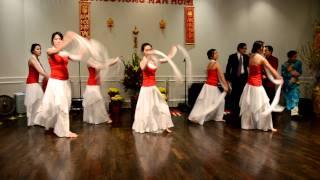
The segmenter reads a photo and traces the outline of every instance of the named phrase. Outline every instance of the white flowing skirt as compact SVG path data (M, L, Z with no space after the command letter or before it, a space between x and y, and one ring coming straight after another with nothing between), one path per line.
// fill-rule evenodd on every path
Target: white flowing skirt
M38 109L40 106L43 95L43 91L39 83L33 83L31 84L27 84L26 87L24 105L26 106L27 114L27 122L28 126L30 126L35 125L34 120L35 122L35 118L37 115Z
M39 125L43 124L47 129L54 128L54 132L57 136L62 137L68 137L70 133L69 122L69 112L71 104L71 91L70 84L68 80L61 80L49 78L49 79L45 93L43 97L41 105L39 109L39 116L36 118Z
M242 93L240 100L240 104L239 104L241 109L240 113L241 117L241 125L242 129L258 129L266 131L271 130L273 127L272 118L271 113L270 113L266 115L262 115L264 111L265 111L270 108L269 99L267 95L263 86L254 86L247 84L246 85Z
M200 123L198 124L203 125L205 121L213 120L218 121L224 121L223 118L224 111L225 101L223 98L216 108L209 112L207 111L206 113L206 109L213 106L213 105L219 98L222 94L218 88L217 86L207 85L209 84L204 84L200 93L198 96L194 106L188 118L191 121L195 123Z
M87 85L85 91L83 95L83 106L84 108L83 121L92 124L99 124L110 120L107 114L104 100L100 90L100 86L96 85Z
M159 133L166 129L174 126L172 121L170 112L169 107L156 86L151 86L149 87L141 87L136 107L134 121L132 129L137 132L141 133L150 132Z

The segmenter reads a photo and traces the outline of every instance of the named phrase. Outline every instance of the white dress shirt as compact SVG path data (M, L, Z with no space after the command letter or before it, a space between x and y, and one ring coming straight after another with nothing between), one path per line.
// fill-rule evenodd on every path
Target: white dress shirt
M243 62L244 60L243 55L241 55L238 51L237 53L238 61L240 61L240 57L242 57L241 71L241 74L245 73L244 72L244 67Z

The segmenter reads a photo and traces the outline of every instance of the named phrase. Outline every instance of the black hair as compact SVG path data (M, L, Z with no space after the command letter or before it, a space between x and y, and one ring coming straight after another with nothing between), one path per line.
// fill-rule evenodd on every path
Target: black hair
M33 53L33 52L38 45L41 49L41 45L37 43L33 43L31 46L31 50L30 51L32 55Z
M207 56L210 61L213 57L213 53L217 50L215 49L209 49L207 52Z
M59 35L62 41L63 39L63 34L60 32L54 32L51 37L51 43L53 46L53 40L56 35Z
M287 54L287 57L290 58L291 58L298 53L298 52L294 50L290 50Z
M268 49L268 51L273 52L273 47L269 45L268 45L264 47Z
M141 52L144 52L144 48L147 46L153 47L152 46L150 43L143 43L141 46Z
M240 43L239 43L237 47L238 52L239 50L244 48L246 45L247 47L246 43L242 43L244 42Z
M252 48L251 52L253 53L257 53L259 49L260 50L264 45L264 42L259 40L255 41L252 47Z

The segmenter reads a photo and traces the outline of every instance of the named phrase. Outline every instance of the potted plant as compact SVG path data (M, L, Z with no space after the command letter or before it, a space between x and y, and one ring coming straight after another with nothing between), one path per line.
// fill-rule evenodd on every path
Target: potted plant
M121 111L122 105L124 98L120 95L118 94L112 97L111 98L110 107L109 105L110 111L113 114L119 114Z
M315 84L312 92L313 110L316 115L320 115L320 23L316 23L314 29L314 33L313 42L311 43L305 44L302 48L300 53L302 61L306 63L311 71L315 78Z
M140 68L140 57L136 54L138 53L133 53L130 60L126 63L124 63L125 65L124 78L122 82L125 88L125 91L131 90L133 93L131 97L131 109L134 110L137 102L138 96L142 82L142 72Z

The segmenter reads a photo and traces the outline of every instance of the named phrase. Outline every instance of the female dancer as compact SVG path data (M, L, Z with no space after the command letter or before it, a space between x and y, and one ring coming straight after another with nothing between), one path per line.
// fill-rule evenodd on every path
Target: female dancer
M155 74L157 69L157 63L152 56L152 45L148 43L144 43L141 47L141 51L142 51L144 55L142 60L140 63L140 67L143 73L143 81L136 107L135 114L134 122L132 127L135 132L143 133L148 132L153 132L158 133L164 131L164 130L170 133L171 131L169 128L174 126L172 122L169 108L166 102L163 98L160 92L156 86ZM168 61L160 59L161 64Z
M80 56L71 55L61 50L68 44L68 40L63 40L63 35L59 32L52 33L51 42L53 46L47 50L48 60L51 68L51 72L46 91L43 98L40 110L41 114L40 119L45 121L45 125L46 129L54 128L54 133L59 137L77 137L77 135L69 130L69 111L71 103L71 92L70 85L68 80L69 76L67 65L68 65L68 60L77 60L81 59Z
M83 106L84 108L83 121L88 123L95 124L99 124L104 122L111 123L112 123L112 121L109 117L106 111L105 104L105 102L101 93L100 88L100 84L99 71L103 69L108 68L106 66L111 66L115 64L120 60L119 58L115 58L112 62L107 64L104 66L99 66L93 63L91 63L90 59L88 62L88 67L89 75L87 83L86 89L83 96Z
M241 120L241 125L242 129L258 129L266 131L270 130L277 131L277 130L273 128L272 118L270 109L271 107L269 103L269 99L262 85L262 68L266 68L266 71L270 71L273 77L277 78L282 84L282 78L272 66L268 62L263 56L264 50L264 42L260 41L255 41L253 45L252 49L249 62L249 75L247 83L245 87L241 96L240 103L241 112L240 110ZM266 114L264 112L270 112Z
M210 62L207 67L207 81L204 85L191 112L188 118L191 122L199 123L201 126L206 121L213 119L216 121L223 121L224 108L225 102L224 97L218 88L217 86L219 81L223 83L224 92L228 92L228 85L225 79L223 72L219 63L217 62L218 58L218 52L214 49L210 49L207 53L208 58ZM213 106L215 107L209 111L203 111ZM219 98L221 95L223 97Z
M42 99L43 93L42 89L38 82L39 80L39 74L43 76L45 80L49 78L48 74L46 73L39 60L39 56L41 55L41 45L36 43L31 45L31 53L32 55L28 61L29 72L28 75L26 82L26 92L25 101L24 103L26 107L27 111L27 121L28 121L27 125L30 126L37 124L39 124L35 122L35 117L36 115ZM42 125L44 124L40 124L38 125Z

